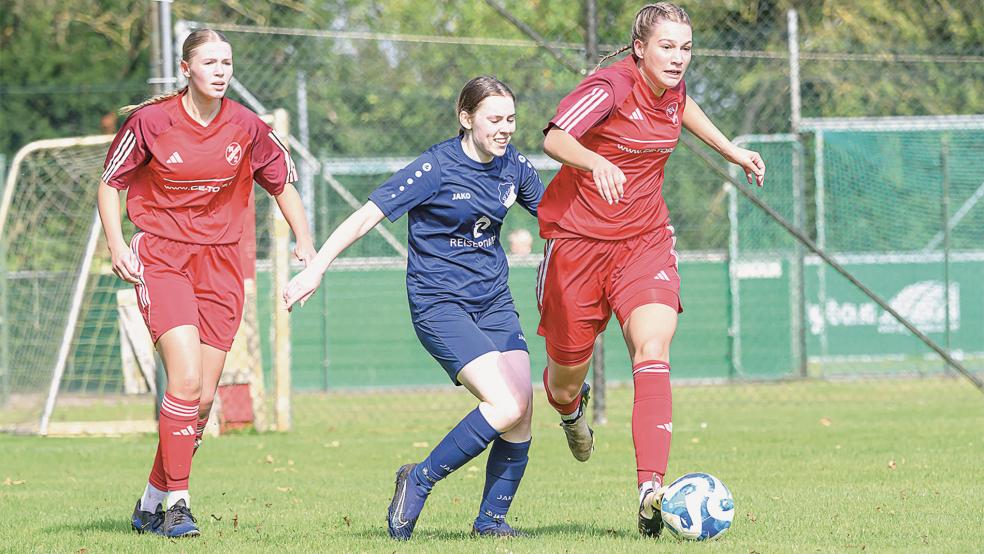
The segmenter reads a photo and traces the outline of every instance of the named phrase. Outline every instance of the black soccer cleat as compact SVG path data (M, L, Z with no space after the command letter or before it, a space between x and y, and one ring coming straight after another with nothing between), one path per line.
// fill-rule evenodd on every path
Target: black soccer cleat
M146 511L141 510L141 500L138 499L133 513L131 517L131 528L138 533L144 533L148 532L160 535L165 514L160 504L159 504L154 512Z
M508 525L505 521L497 521L493 524L480 526L477 522L473 525L471 532L472 536L481 537L514 538L520 538L529 536L525 533L517 530Z
M194 517L183 499L181 499L165 511L161 534L171 538L200 536L200 532L197 526L197 521Z
M660 535L664 525L660 507L663 494L663 488L657 487L654 491L653 499L647 507L646 502L650 498L650 494L645 496L640 503L638 521L638 528L641 535L645 537L658 538ZM646 517L646 511L651 512L651 517Z
M395 492L388 509L387 523L390 536L397 540L410 540L415 526L428 495L420 492L411 475L417 464L406 464L397 470L395 484Z

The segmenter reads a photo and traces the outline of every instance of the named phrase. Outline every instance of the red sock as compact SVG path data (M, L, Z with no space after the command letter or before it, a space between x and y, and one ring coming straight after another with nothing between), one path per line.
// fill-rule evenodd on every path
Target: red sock
M562 415L567 415L574 414L579 408L582 396L580 392L574 400L567 404L561 404L554 400L548 384L548 373L546 367L543 373L543 380L544 388L549 403L556 411Z
M632 432L637 464L637 476L639 484L656 479L661 485L666 470L670 446L672 429L672 399L670 383L670 364L660 361L644 361L633 366L634 396L632 419Z
M168 491L166 477L164 471L161 443L159 439L157 450L151 472L148 480L151 485L160 490Z
M199 400L183 400L166 393L161 406L159 425L159 433L164 472L168 491L187 490L195 439L195 424L198 418Z

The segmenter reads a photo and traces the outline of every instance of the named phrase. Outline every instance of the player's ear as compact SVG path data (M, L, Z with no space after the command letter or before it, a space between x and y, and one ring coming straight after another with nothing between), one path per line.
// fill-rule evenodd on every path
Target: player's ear
M186 78L190 78L190 66L186 60L180 60L180 68L182 75Z
M638 39L634 39L632 44L632 48L634 53L637 58L643 58L645 48L645 44L642 40Z
M461 127L467 130L472 130L473 116L463 109L458 114L459 124L460 122Z

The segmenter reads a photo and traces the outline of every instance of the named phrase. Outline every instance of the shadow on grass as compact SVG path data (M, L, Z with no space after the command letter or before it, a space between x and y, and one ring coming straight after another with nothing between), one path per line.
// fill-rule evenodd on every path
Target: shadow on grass
M626 529L615 529L607 527L567 523L569 524L554 524L529 527L517 523L516 529L526 534L523 539L532 539L552 537L563 537L569 539L575 539L579 537L623 539L630 539L640 536L634 530ZM413 534L413 541L427 540L440 541L473 541L496 540L490 537L481 537L473 536L469 530L453 531L422 529L416 529ZM358 530L353 529L347 534L352 537L370 540L391 540L385 528L369 530L364 529Z
M580 524L565 523L563 524L557 524L543 525L531 527L517 525L517 529L520 529L527 533L531 538L554 536L559 536L571 538L575 538L579 536L596 537L606 537L616 539L622 539L638 537L638 532L629 529L615 528L600 526Z
M123 534L136 534L133 530L129 521L125 516L117 518L105 518L98 520L82 521L52 526L44 528L46 532L57 532L68 531L73 533L98 531Z

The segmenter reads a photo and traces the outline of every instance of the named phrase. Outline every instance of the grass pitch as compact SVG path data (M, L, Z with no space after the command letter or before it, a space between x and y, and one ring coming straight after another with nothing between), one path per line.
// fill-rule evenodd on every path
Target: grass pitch
M403 462L418 461L475 402L463 391L335 394L295 397L295 430L287 434L238 434L208 440L196 458L192 481L192 505L204 535L177 542L131 532L127 518L146 481L156 437L64 439L0 435L0 550L15 552L404 552L641 552L646 550L707 552L978 552L984 542L984 396L956 379L871 383L807 383L675 388L674 434L668 479L690 471L707 471L720 477L735 495L736 515L732 528L719 542L682 544L666 534L653 545L635 532L634 462L630 431L631 389L615 387L608 392L608 424L596 428L597 448L591 460L581 465L570 456L555 417L538 390L529 468L509 516L511 524L532 534L529 538L505 540L474 539L467 534L477 511L484 478L484 455L436 486L410 543L395 543L386 535L385 511L393 489L393 473Z

